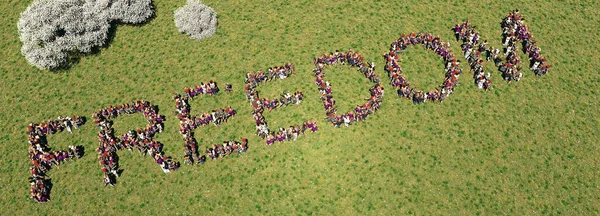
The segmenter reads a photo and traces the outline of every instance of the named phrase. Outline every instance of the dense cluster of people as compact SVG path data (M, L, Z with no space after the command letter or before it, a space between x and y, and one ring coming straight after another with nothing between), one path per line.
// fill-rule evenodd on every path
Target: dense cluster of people
M277 79L284 79L294 74L295 74L294 67L293 63L286 63L282 66L269 67L266 71L260 70L257 72L252 73L252 72L247 73L245 79L246 86L245 88L247 98L254 94L254 91L250 91L251 89L256 88L259 84L271 81Z
M464 56L467 60L473 73L474 82L478 88L483 89L487 91L491 86L492 81L490 78L490 73L485 74L485 68L483 65L483 55L487 53L486 61L493 60L498 67L502 59L499 54L499 49L495 49L494 47L488 48L487 39L483 43L479 43L480 39L480 34L476 31L476 27L471 25L470 21L467 21L457 25L453 28L457 41L462 40L461 48Z
M346 127L357 121L364 121L368 116L376 111L380 108L384 92L384 88L380 83L380 78L375 72L375 64L372 62L368 64L368 63L364 61L364 57L357 52L350 49L346 54L337 50L333 53L325 54L319 57L315 58L313 62L316 67L313 71L315 76L315 82L318 87L323 105L327 115L327 120L336 127L340 127L343 123ZM327 81L325 81L325 66L336 65L336 64L347 65L358 69L366 78L375 83L375 85L369 89L370 93L370 97L365 99L366 101L363 105L358 105L352 110L340 115L337 115L337 109L333 96L331 84Z
M205 83L201 82L200 85L196 85L195 87L186 87L184 90L184 97L193 99L195 96L202 95L216 95L218 94L220 90L218 86L217 87L217 83L212 80L208 81L210 82Z
M50 120L37 124L32 123L28 125L27 131L29 147L28 152L29 157L32 164L30 171L31 177L29 177L30 186L30 198L35 201L40 202L46 202L50 200L50 193L52 185L50 179L46 178L46 174L53 166L57 166L69 159L74 159L82 157L84 152L83 146L71 146L66 150L56 151L52 151L46 137L49 134L53 134L66 130L71 133L73 129L77 129L85 123L85 118L77 116L73 117L63 117L59 116L57 120Z
M449 47L450 43L444 43L439 36L434 36L429 33L411 33L407 35L403 33L400 38L391 43L389 52L384 55L386 62L385 69L391 81L391 85L397 89L398 96L413 100L413 103L420 104L426 101L437 101L441 102L454 91L454 89L458 84L459 75L462 73L459 62ZM409 45L417 45L422 44L427 50L431 50L437 54L443 59L445 68L445 78L440 88L426 93L420 90L412 88L407 80L399 63L399 53L403 52Z
M282 80L294 74L295 74L294 65L290 63L287 63L282 66L271 67L264 71L261 70L257 72L246 74L244 90L247 98L250 102L253 108L252 114L256 125L256 134L263 139L266 139L266 145L271 145L277 141L281 142L286 141L296 140L299 135L305 134L306 128L310 128L313 133L318 129L315 122L305 122L301 128L299 125L291 126L287 129L281 128L275 131L269 131L268 124L263 115L265 110L271 111L277 108L294 104L300 104L304 98L302 91L297 91L293 93L283 92L279 98L272 99L264 98L260 98L257 89L258 85L278 79Z
M179 163L173 160L170 156L166 156L162 150L163 144L153 140L154 135L163 131L165 117L158 114L158 107L152 105L146 101L141 100L126 104L119 105L115 107L111 106L93 113L94 122L100 129L98 133L99 145L97 149L99 162L101 166L104 177L104 185L115 185L116 177L120 177L119 160L117 153L118 150L126 150L132 151L136 150L143 155L150 155L165 173L179 169ZM115 137L112 120L123 114L134 114L141 112L149 124L144 128L129 131L125 134L123 134Z
M503 78L508 81L521 79L522 74L518 72L521 69L519 65L520 61L518 54L518 47L517 45L518 41L522 41L523 52L529 54L530 68L536 75L540 76L545 75L550 67L547 63L546 59L540 53L541 49L537 45L537 41L533 40L533 36L525 22L523 16L519 14L519 10L514 10L506 16L501 23L503 40L503 45L505 48L506 63L500 67L500 70L503 74Z
M235 141L225 141L221 144L215 144L211 146L207 147L205 151L206 155L199 155L197 151L186 144L185 155L185 163L189 165L198 164L204 164L207 159L206 154L210 158L214 160L224 157L233 153L237 153L239 154L247 151L248 147L248 140L242 137L241 142Z
M219 92L219 88L216 82L210 80L207 84L201 83L201 85L193 88L184 88L184 95L176 94L173 97L176 104L176 109L175 113L179 119L180 125L180 133L184 139L185 163L189 165L198 164L203 164L207 159L206 155L201 154L198 148L198 143L194 135L194 129L211 123L218 127L221 124L227 122L228 119L236 115L237 112L229 106L228 107L215 109L210 112L206 112L193 116L191 114L191 107L189 101L200 95L217 95ZM242 142L232 141L226 141L221 145L216 144L211 147L207 147L205 153L212 159L217 159L233 153L238 153L245 152L248 147L247 139L243 138ZM226 91L230 92L232 88L230 84L226 84Z
M487 40L479 44L480 36L475 27L468 21L456 25L453 29L457 40L463 40L462 48L464 56L468 60L471 69L474 73L474 81L478 88L488 90L491 85L490 73L485 73L483 54L487 56L484 58L488 61L493 60L498 69L502 74L503 79L509 82L514 81L519 81L523 75L520 71L522 69L520 65L521 60L518 54L519 47L517 42L522 41L523 52L529 54L530 68L536 75L541 76L547 73L550 67L547 63L546 59L540 54L541 48L537 47L537 42L533 40L533 36L524 22L524 18L520 15L518 10L514 10L505 17L501 22L502 32L502 44L505 48L504 49L505 62L503 64L500 50L493 47L488 48Z
M280 127L276 132L272 131L271 133L267 133L266 141L266 145L271 145L276 142L293 141L297 140L298 136L306 134L307 129L312 133L317 131L318 127L316 121L309 121L303 123L302 128L298 125L288 127L287 129Z

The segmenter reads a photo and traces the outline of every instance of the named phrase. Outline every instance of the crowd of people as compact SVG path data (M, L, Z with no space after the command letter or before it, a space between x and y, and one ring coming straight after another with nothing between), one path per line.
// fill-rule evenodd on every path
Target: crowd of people
M217 87L217 83L212 80L208 81L210 82L205 83L201 82L200 85L196 85L195 87L186 87L184 90L184 95L182 96L193 99L195 96L202 95L216 95L218 94L220 90L218 86ZM226 91L230 92L231 90L231 85L227 83L226 87Z
M487 40L479 44L480 36L475 27L468 21L462 23L453 28L457 40L463 40L462 48L464 56L468 60L471 69L474 73L474 81L478 88L488 90L491 85L490 73L485 73L484 63L482 54L486 54L486 61L493 60L498 69L502 74L503 79L509 82L518 81L522 78L523 74L519 71L522 69L520 65L521 60L518 54L519 47L517 42L521 41L523 52L529 55L530 64L529 67L536 75L541 76L547 73L550 67L547 63L546 59L540 54L541 48L537 47L537 42L533 40L533 36L524 22L524 18L520 15L518 10L514 10L510 13L501 21L502 33L502 44L505 48L504 49L505 62L503 63L500 54L500 50L493 47L488 48Z
M290 63L287 63L281 66L267 68L266 72L261 70L257 72L246 74L244 90L247 98L250 102L253 108L252 114L256 125L256 134L263 139L266 139L266 145L272 145L277 141L279 142L295 140L309 128L312 133L318 130L316 122L304 122L301 128L299 125L291 126L287 129L283 128L279 128L279 130L271 131L269 129L268 124L263 115L265 110L271 111L277 108L294 104L300 104L304 98L302 91L297 91L293 93L283 92L279 98L272 99L264 98L260 98L258 91L256 90L259 85L274 80L279 79L281 80L295 74L294 65Z
M491 74L489 73L485 74L485 68L483 65L483 55L487 53L486 61L493 60L496 65L499 66L501 61L500 53L499 49L495 49L494 47L488 48L488 43L486 39L483 43L479 43L480 39L480 34L476 31L476 27L471 25L470 21L467 21L457 25L453 28L457 41L463 40L461 47L464 56L467 60L471 69L474 73L473 77L475 85L480 89L488 90L491 86L492 82L490 78Z
M225 141L221 144L215 144L211 146L207 147L205 151L206 155L202 155L198 154L198 151L191 147L191 145L186 143L185 154L184 159L185 157L185 163L189 165L200 164L204 164L207 159L206 154L211 159L216 160L220 158L224 157L233 153L237 153L239 154L247 151L248 145L248 140L242 137L241 142L235 141Z
M545 75L550 67L547 63L546 59L540 54L541 50L537 45L537 41L534 40L532 34L524 21L524 17L520 14L518 8L505 17L501 23L503 40L503 45L505 48L506 63L500 67L500 70L503 74L504 79L509 81L514 80L518 80L523 75L517 71L521 69L519 65L520 61L518 54L518 47L517 45L518 41L522 41L523 52L529 55L530 64L529 67L536 75L540 76Z
M342 124L348 126L357 121L364 121L368 116L376 111L380 108L384 92L384 88L380 83L380 78L375 72L375 66L374 62L368 63L364 61L364 57L357 52L350 49L346 54L336 49L335 53L323 54L322 56L315 58L313 62L316 67L313 71L315 75L315 82L318 88L323 105L327 115L327 121L336 127L340 127ZM343 114L338 115L335 101L333 96L331 84L327 81L325 81L325 66L336 65L348 65L355 68L368 79L375 84L374 86L369 89L370 93L370 97L365 99L367 101L361 105L357 105L354 109Z
M189 165L200 164L204 163L208 157L215 160L220 157L224 157L232 153L239 153L246 152L248 145L247 139L242 138L241 142L233 141L224 141L222 145L217 144L207 147L205 151L206 155L202 154L199 150L198 143L194 135L194 130L199 127L210 124L217 126L228 121L228 119L236 115L237 111L229 106L228 107L215 109L210 112L206 112L192 116L191 113L191 107L189 101L200 95L217 95L219 92L219 88L216 82L210 80L207 84L201 83L201 85L193 88L184 88L184 95L175 94L174 98L176 105L176 114L180 123L180 133L184 139L185 163ZM232 91L231 84L227 83L225 89L228 93Z
M49 134L54 134L65 130L71 133L73 129L77 129L85 123L85 118L77 116L73 117L63 117L59 116L57 120L50 120L37 124L32 123L28 125L27 131L29 147L28 152L29 157L32 164L30 171L31 177L29 177L30 186L30 198L35 201L40 202L46 202L50 200L50 195L52 184L49 178L45 174L54 166L58 166L66 161L82 157L84 153L84 146L71 146L66 150L56 151L52 151L46 137Z
M385 69L391 81L391 85L397 89L398 96L413 100L413 103L420 104L426 101L437 101L441 102L449 95L454 92L454 88L458 85L459 76L462 72L459 62L450 48L450 43L444 43L439 36L434 36L429 33L411 33L407 35L403 34L390 45L390 51L384 55L386 62ZM437 54L443 59L445 68L445 79L438 89L426 93L411 87L399 63L399 54L405 50L410 45L417 45L422 44L427 50L431 50Z
M318 128L316 121L308 121L303 123L302 128L298 125L288 127L287 129L281 127L275 132L267 133L266 141L266 145L271 145L277 142L292 141L296 141L299 136L306 134L306 131L315 132L319 129Z
M283 66L269 67L266 72L262 70L252 73L247 73L245 79L246 87L254 88L261 83L265 82L269 82L276 79L285 79L291 75L295 74L294 67L293 63L285 63ZM245 88L247 97L252 94ZM253 85L248 87L248 84Z
M163 144L153 140L154 135L163 131L165 117L158 114L158 107L153 105L146 101L141 100L126 104L119 105L115 107L111 106L93 113L94 122L100 129L98 133L99 145L97 149L99 162L104 176L104 186L115 185L116 177L120 177L119 162L117 151L126 149L132 152L136 150L143 155L150 155L165 173L179 169L179 163L173 160L170 156L166 156L162 150ZM123 134L115 137L112 120L123 114L134 114L141 112L149 124L144 128L129 131L125 134Z

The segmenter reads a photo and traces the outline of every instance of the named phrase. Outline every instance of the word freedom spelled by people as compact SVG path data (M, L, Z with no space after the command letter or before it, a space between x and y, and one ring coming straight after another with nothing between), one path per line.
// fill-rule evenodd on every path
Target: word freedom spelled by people
M541 50L519 11L515 9L501 21L503 53L498 48L488 47L487 39L482 41L477 28L468 21L455 25L452 29L458 41L462 41L461 47L462 55L458 57L449 49L450 44L443 42L439 36L435 36L430 33L411 33L403 34L390 44L389 52L384 54L384 69L389 79L389 86L395 89L399 97L410 99L417 105L427 101L440 103L454 92L462 71L459 57L465 57L473 74L474 84L479 88L487 91L491 86L492 82L490 73L486 73L483 65L491 60L507 82L519 81L523 75L520 71L522 62L518 55L520 41L523 53L529 55L529 69L539 76L545 75L550 67L546 59L540 54ZM93 122L99 129L97 136L99 143L96 151L105 187L115 185L123 170L119 165L119 157L118 152L123 151L150 157L166 174L180 169L180 163L163 152L163 144L153 139L156 134L163 132L166 116L159 114L159 107L147 101L139 100L119 105L111 105L92 113ZM363 56L353 49L344 52L336 51L313 58L315 82L325 111L327 122L337 128L365 121L369 115L377 111L383 102L384 85L375 71L375 63L364 60ZM192 87L185 87L183 93L174 95L175 114L179 122L179 131L182 137L184 163L190 166L201 165L210 160L215 161L233 154L242 154L248 151L249 145L247 138L241 137L237 140L227 140L220 143L205 144L203 150L195 137L194 130L200 127L212 125L218 127L237 115L237 111L230 106L193 113L189 102L199 97L217 97L224 94L231 94L233 86L227 82L223 93L215 81L211 80ZM296 74L294 63L287 64L245 74L244 89L246 98L252 108L252 117L255 123L257 136L264 140L266 145L295 141L301 136L318 132L317 120L307 120L296 124L275 126L269 124L263 113L267 111L284 110L291 105L300 105L305 98L302 91L282 92L278 98L266 98L259 95L258 88L287 78ZM64 117L59 116L57 120L50 120L39 123L30 123L26 131L29 145L30 173L30 198L37 202L49 202L53 183L47 174L52 168L81 158L85 155L83 146L70 146L65 150L52 150L47 136L66 131L70 133L85 125L87 118L83 116ZM443 60L445 79L438 88L427 92L412 88L400 65L399 57L409 45L420 45L440 56ZM334 98L332 84L324 77L329 68L345 66L355 69L373 84L364 103L347 112L338 112ZM131 115L140 113L149 122L145 127L129 130L126 134L116 135L113 127L113 121L123 115Z

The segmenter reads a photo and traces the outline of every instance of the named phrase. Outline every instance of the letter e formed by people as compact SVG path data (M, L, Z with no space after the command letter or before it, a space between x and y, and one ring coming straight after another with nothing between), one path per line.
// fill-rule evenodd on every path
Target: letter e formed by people
M270 130L267 122L263 114L265 110L271 111L284 106L300 104L304 98L302 91L298 90L292 93L288 92L281 93L279 98L271 99L265 98L261 98L257 90L258 86L268 82L274 82L277 80L283 80L295 74L293 63L287 63L282 66L269 67L266 71L259 70L261 71L246 74L244 91L245 90L246 97L249 101L253 109L252 115L256 125L256 134L263 139L266 139L266 144L271 145L276 142L295 141L299 135L305 134L306 130L309 129L313 132L317 131L316 121L309 121L302 123L302 127L300 124L292 125L286 128L281 127L276 130Z
M219 94L220 90L216 82L210 80L209 82L198 85L194 87L185 87L183 95L175 93L174 98L176 105L176 114L180 122L180 133L184 139L185 163L189 165L198 164L203 164L206 160L206 156L201 154L198 148L198 143L194 134L194 130L201 126L211 124L218 126L223 123L226 123L228 119L234 116L238 112L229 106L228 107L215 109L209 112L205 112L194 116L191 113L191 108L190 101L202 95L215 96ZM220 156L233 152L234 146L236 152L240 152L245 151L247 145L247 141L241 140L245 143L243 148L241 148L242 144L238 142L232 141L225 142L223 146L219 145L215 145L211 148L207 149L207 155L213 159L216 159ZM226 87L227 92L232 90L228 87Z

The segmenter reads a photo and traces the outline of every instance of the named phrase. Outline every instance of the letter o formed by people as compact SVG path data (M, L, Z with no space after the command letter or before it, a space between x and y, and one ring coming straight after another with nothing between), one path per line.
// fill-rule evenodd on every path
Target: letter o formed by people
M390 51L383 56L385 60L385 69L390 79L390 84L397 89L398 96L413 100L414 104L420 104L426 101L437 101L441 102L453 92L458 83L458 77L462 72L459 63L454 54L449 48L449 44L444 43L439 36L434 36L429 33L411 33L407 35L403 34L399 38L390 44ZM426 49L434 52L444 60L445 79L438 89L425 93L421 90L416 89L411 87L398 62L399 56L408 46L422 44Z
M328 55L324 54L320 57L314 59L314 63L316 67L313 71L315 75L315 82L317 85L324 108L327 114L327 120L336 127L340 127L343 123L346 127L357 121L362 121L366 120L367 116L371 114L380 108L384 91L384 89L380 82L379 76L375 74L375 67L374 63L367 64L364 60L363 56L357 52L350 50L344 54L343 52L337 51ZM325 67L329 65L346 65L357 68L363 75L376 85L370 88L370 96L366 103L357 106L352 110L340 115L336 115L337 111L331 85L324 79L325 73Z

